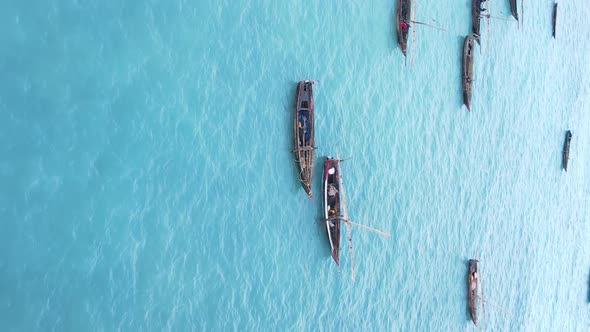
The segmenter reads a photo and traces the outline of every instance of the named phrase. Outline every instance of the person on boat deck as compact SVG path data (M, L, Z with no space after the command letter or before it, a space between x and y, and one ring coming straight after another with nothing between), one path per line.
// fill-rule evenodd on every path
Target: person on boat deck
M410 26L405 20L401 22L400 25L401 29L406 30L407 28L408 30Z
M481 13L482 12L486 10L486 9L482 7L484 2L488 0L480 0L479 3L478 7Z

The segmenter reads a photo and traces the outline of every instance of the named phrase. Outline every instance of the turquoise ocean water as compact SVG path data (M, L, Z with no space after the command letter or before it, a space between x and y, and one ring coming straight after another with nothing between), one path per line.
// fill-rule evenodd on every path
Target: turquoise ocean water
M418 25L407 67L395 41L393 22L394 1L215 1L211 0L131 1L28 1L0 2L0 227L0 330L5 331L316 331L458 331L475 329L467 319L466 259L480 257L484 297L487 301L480 328L493 331L587 331L590 327L590 31L588 2L581 0L560 1L556 41L551 38L552 1L524 1L523 28L513 21L492 20L488 31L482 21L482 48L476 49L474 89L471 114L462 107L460 76L462 39L471 29L469 0L416 1L416 19L447 28L447 33ZM355 228L353 234L357 280L352 283L346 247L341 251L341 272L332 261L320 222L320 185L322 157L339 152L350 159L342 167L351 219L393 233L389 240ZM296 82L305 79L320 80L315 86L317 159L313 201L308 200L297 179L292 150L291 122ZM566 129L573 130L568 173L561 170L561 152ZM508 1L490 1L490 13L508 19Z

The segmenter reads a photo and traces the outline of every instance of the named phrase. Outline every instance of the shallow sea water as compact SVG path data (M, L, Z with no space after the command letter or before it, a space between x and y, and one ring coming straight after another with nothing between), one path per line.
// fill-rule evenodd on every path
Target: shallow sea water
M590 325L590 113L590 41L589 8L584 0L560 1L556 41L551 38L551 1L525 1L521 27L514 21L491 20L489 30L482 20L482 46L476 50L474 90L470 114L461 105L460 67L463 38L471 29L469 0L418 1L414 8L417 20L447 28L447 33L414 24L417 33L406 64L397 46L393 26L394 1L155 1L32 1L0 3L0 72L0 183L0 331L222 331L226 330L451 331L475 329L468 319L466 283L467 259L479 257L486 307L479 327L494 331L586 331ZM343 247L340 273L332 261L321 223L320 188L322 156L336 154L352 158L342 165L351 219L392 233L390 240L353 228L357 281L350 281L350 259ZM314 78L317 158L313 201L308 200L297 179L292 151L291 122L296 82ZM573 130L568 173L561 170L561 153L566 129ZM490 1L489 12L509 19L508 1Z

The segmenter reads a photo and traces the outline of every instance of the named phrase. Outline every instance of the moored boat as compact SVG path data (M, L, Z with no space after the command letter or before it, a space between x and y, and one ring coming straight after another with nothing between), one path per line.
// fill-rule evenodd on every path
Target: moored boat
M472 33L478 36L480 35L480 28L481 12L486 9L482 9L482 3L486 0L472 0ZM479 39L477 39L478 44L479 43Z
M557 8L558 4L557 1L554 5L553 9L552 26L552 35L555 40L556 37L556 26Z
M308 196L312 199L312 192L311 187L313 172L315 152L314 141L314 114L313 87L314 81L305 80L298 83L296 98L296 103L294 115L294 150L293 150L299 171L299 178L304 189Z
M480 278L477 265L478 261L470 258L468 268L468 305L470 313L471 318L474 324L477 325L478 319L478 305L477 307L479 296Z
M518 21L519 20L517 6L517 0L510 0L510 8L512 16Z
M562 167L567 173L568 163L569 157L570 143L572 137L572 133L569 129L566 133L565 138L563 149Z
M323 208L325 225L332 256L337 265L339 265L340 231L340 223L343 217L341 194L342 191L340 179L340 160L327 157L324 165L323 180Z
M408 33L410 27L409 23L411 19L411 0L398 0L397 3L396 20L396 24L397 38L398 44L405 58L407 52Z
M470 105L472 92L473 72L473 49L474 45L473 41L477 39L477 35L470 34L465 37L463 49L462 60L462 79L463 101L469 112L470 110Z

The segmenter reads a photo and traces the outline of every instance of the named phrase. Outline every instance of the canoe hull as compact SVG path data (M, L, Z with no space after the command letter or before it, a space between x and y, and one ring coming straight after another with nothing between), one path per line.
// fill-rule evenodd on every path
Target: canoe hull
M518 21L519 19L517 5L517 0L510 0L510 7L512 16Z
M558 4L556 3L555 2L553 10L552 23L552 36L555 40L556 36L556 24L557 12L557 8Z
M293 122L294 138L294 152L299 174L300 181L305 191L311 199L312 193L311 187L315 154L315 149L314 145L315 141L313 87L313 81L299 81L296 96L296 103Z
M476 326L478 322L478 309L477 302L479 298L479 295L480 279L477 265L478 261L473 259L469 259L468 276L468 305L470 313L471 319Z
M336 264L339 265L340 229L342 213L340 180L340 161L329 157L327 157L324 164L323 181L323 208L325 228L332 256Z
M572 134L570 130L569 129L566 133L564 142L563 151L562 164L562 168L567 172L569 156L570 144L572 136Z
M472 0L472 33L478 36L480 35L480 30L481 10L481 0Z
M411 18L411 0L398 0L396 14L396 26L397 38L398 44L405 58L407 52L407 44L408 40L409 26L408 22L410 22ZM407 27L402 29L401 23L406 21Z
M463 48L462 61L462 81L463 101L469 112L471 105L472 86L473 78L473 62L474 40L476 40L476 36L474 34L470 34L465 37Z

